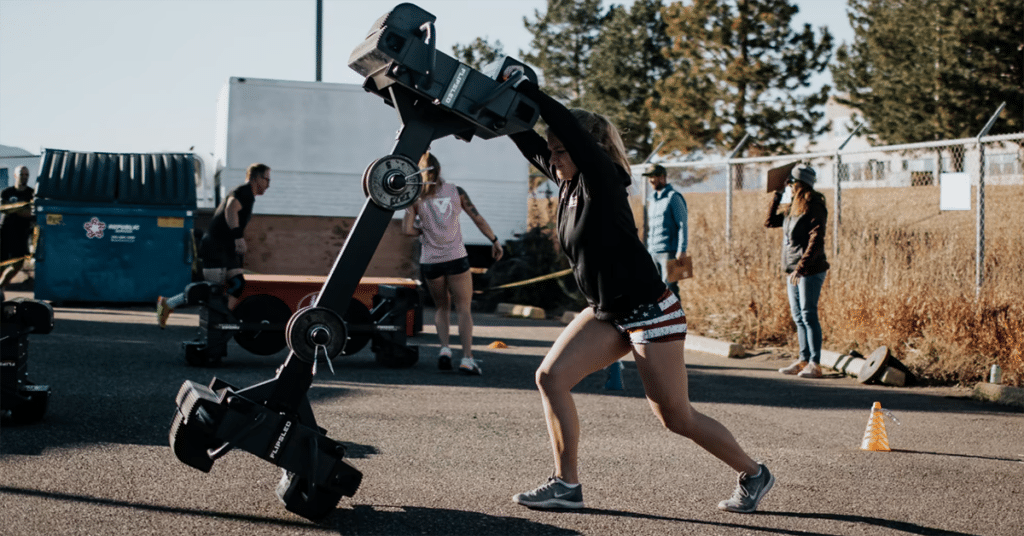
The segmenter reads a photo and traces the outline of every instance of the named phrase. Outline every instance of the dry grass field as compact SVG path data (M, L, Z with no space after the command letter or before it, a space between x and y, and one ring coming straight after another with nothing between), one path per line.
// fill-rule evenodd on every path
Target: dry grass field
M982 292L975 296L976 211L939 212L939 187L844 189L838 257L833 255L833 190L823 190L831 213L825 247L832 265L819 302L825 349L840 352L858 351L866 355L883 344L927 383L950 384L980 381L994 362L1002 366L1004 383L1024 385L1024 185L986 187L985 270ZM751 349L778 348L795 356L798 348L780 266L781 230L763 228L770 195L759 191L736 191L734 198L731 248L725 241L725 193L686 194L689 212L689 252L694 259L694 277L681 283L681 294L691 333L737 342ZM530 202L531 226L552 225L554 204L534 200Z
M853 350L866 354L883 344L920 376L934 383L968 383L984 378L991 364L998 363L1004 370L1004 383L1024 384L1024 209L1024 186L990 186L986 189L985 276L981 294L975 297L976 211L939 212L939 187L844 189L838 257L833 256L833 191L823 190L829 201L830 218L826 248L832 265L819 303L826 349L844 353ZM725 241L725 193L688 194L691 254L694 258L695 277L680 285L691 333L733 340L751 348L781 346L796 354L797 345L780 268L781 230L763 228L769 197L768 193L741 190L734 195L731 248Z

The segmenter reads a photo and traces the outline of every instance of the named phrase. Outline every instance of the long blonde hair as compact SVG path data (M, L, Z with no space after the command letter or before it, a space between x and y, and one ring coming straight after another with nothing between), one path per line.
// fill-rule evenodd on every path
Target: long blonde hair
M818 200L824 201L824 195L816 191L813 187L802 181L796 181L791 184L792 196L793 198L788 211L788 215L798 216L806 213L812 203Z
M590 133L613 161L621 166L628 172L630 167L623 141L616 127L606 116L578 108L574 108L569 110L585 130Z
M421 197L427 197L435 194L438 189L443 182L441 175L441 165L434 155L427 151L421 157L418 164L420 170L432 167L431 171L426 171L421 174L419 180L425 183L422 187L421 193Z

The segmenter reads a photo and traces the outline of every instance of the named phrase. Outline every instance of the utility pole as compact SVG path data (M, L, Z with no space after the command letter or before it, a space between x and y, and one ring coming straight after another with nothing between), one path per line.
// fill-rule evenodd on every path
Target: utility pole
M323 7L323 0L316 0L316 41L315 45L316 61L316 72L315 81L320 82L322 81L322 29Z

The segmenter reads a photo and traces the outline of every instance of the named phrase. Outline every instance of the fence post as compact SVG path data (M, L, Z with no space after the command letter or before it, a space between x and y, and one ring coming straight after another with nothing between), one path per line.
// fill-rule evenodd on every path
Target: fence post
M725 231L727 248L731 249L732 224L733 206L733 165L732 161L742 149L750 137L749 133L745 133L745 135L728 156L726 161L727 171L726 196L726 227Z
M835 183L833 204L835 214L834 218L833 233L833 262L837 261L839 253L839 243L842 207L841 200L841 185L842 165L841 152L849 142L859 131L862 127L864 123L859 123L851 133L836 150L835 159L835 171L834 169Z
M976 138L979 151L979 167L976 224L976 298L980 297L981 290L984 278L985 212L984 206L985 202L985 156L984 145L981 140L989 131L1006 105L1004 101L991 117Z

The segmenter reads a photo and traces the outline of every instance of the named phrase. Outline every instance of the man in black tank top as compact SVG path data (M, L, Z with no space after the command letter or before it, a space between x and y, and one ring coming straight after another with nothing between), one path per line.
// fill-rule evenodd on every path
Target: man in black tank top
M207 232L202 239L199 249L199 256L203 264L203 275L205 280L224 285L228 300L228 307L233 310L243 292L245 283L242 275L243 258L248 248L243 233L251 218L256 196L263 195L270 186L270 167L261 163L254 163L248 167L245 182L234 189L217 207ZM159 297L157 301L157 311L158 325L163 329L171 312L176 308L187 304L187 296L183 293L170 298Z

